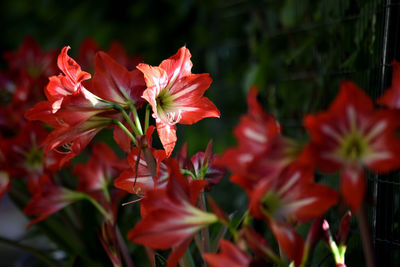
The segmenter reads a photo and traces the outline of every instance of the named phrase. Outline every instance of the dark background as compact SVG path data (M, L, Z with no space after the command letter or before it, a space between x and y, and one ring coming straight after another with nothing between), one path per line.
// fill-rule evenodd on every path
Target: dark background
M185 139L189 143L189 154L204 150L209 139L214 139L214 151L221 152L235 142L231 131L246 110L245 96L250 86L257 85L260 91L260 100L267 111L274 114L283 125L284 133L290 136L308 140L301 123L304 114L326 108L337 92L339 82L344 79L351 79L358 83L370 96L376 98L390 85L391 73L390 61L395 58L399 59L399 2L394 0L257 0L214 0L198 1L194 0L118 1L83 1L16 0L0 2L0 51L16 50L26 35L34 37L45 50L71 45L71 55L76 55L80 45L85 38L93 37L105 51L113 40L120 40L130 55L141 55L146 63L156 65L176 52L179 47L185 45L192 51L193 73L209 72L214 81L206 94L221 110L221 119L206 119L192 126L178 126L178 150ZM379 259L386 266L399 261L400 182L399 176L370 177L370 195L375 205L369 212ZM245 198L238 187L227 185L226 178L217 198L226 206L232 208L243 206ZM355 263L360 261L360 242L355 239L347 256ZM7 68L3 60L0 66Z

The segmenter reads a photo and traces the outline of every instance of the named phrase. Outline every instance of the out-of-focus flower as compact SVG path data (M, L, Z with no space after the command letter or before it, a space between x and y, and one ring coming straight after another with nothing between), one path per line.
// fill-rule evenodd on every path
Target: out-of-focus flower
M241 117L239 125L235 128L234 132L238 145L236 148L230 148L225 151L218 163L226 167L231 171L235 173L242 173L247 176L248 172L247 166L252 162L255 157L260 155L267 150L270 143L273 138L279 135L281 128L279 124L272 115L265 113L262 107L257 100L257 88L254 87L250 89L247 99L248 105L248 110L247 114Z
M24 209L24 214L31 216L37 217L29 222L27 228L43 220L72 203L79 200L84 198L81 193L73 191L56 184L46 176L41 177L40 187L33 197L28 203Z
M357 85L347 80L340 85L340 92L327 111L321 112L315 115L309 115L305 117L304 124L311 136L311 141L310 145L316 166L325 172L333 172L342 171L341 183L340 188L344 198L353 211L357 211L362 202L366 187L363 167L366 167L375 172L379 173L391 171L400 167L400 149L396 135L397 117L395 113L388 110L374 110L373 102Z
M207 181L207 185L206 190L211 190L212 187L220 182L224 176L226 172L224 168L215 164L215 162L219 159L218 155L212 153L212 140L208 144L205 152L199 152L192 156L189 161L188 157L187 159L186 145L178 156L178 160L180 164L181 168L185 169L189 171L191 175L189 178L194 179L199 179Z

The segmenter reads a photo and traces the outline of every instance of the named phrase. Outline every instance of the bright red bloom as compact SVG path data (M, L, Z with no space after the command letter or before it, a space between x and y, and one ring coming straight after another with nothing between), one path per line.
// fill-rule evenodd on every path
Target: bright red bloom
M379 173L391 171L400 167L398 138L396 137L397 117L393 112L382 110L375 111L372 100L353 82L348 81L341 84L339 94L326 112L321 112L315 115L309 115L304 119L304 124L311 136L311 142L310 146L314 155L316 164L323 172L333 172L342 171L341 184L341 193L353 211L357 211L363 199L365 191L365 181L363 167L367 167L373 171Z
M64 47L58 58L58 65L63 74L50 77L50 81L46 88L46 95L49 101L44 101L39 103L26 114L27 118L31 120L40 120L49 124L55 128L50 134L45 141L46 147L46 152L57 149L61 146L67 146L67 150L64 157L60 162L60 166L79 153L95 135L99 131L112 123L111 115L116 113L112 102L126 106L130 103L134 104L140 100L141 101L140 95L143 91L144 87L144 81L141 73L137 70L129 73L126 69L101 52L96 57L96 71L93 83L85 83L84 86L82 82L90 78L90 74L81 70L80 66L71 58L67 54L69 47ZM99 97L91 92L100 93Z
M83 89L82 82L91 78L90 74L86 72L81 70L81 68L73 59L69 57L67 53L70 48L69 46L63 48L57 60L57 65L63 73L57 76L53 76L49 78L49 82L45 90L46 95L49 101L57 103L53 105L53 113L57 110L57 106L61 105L62 99L67 96L79 93Z
M393 60L392 65L393 70L392 75L392 84L390 88L386 89L385 93L377 100L377 103L392 109L400 109L400 63L395 60Z
M123 66L118 63L104 52L98 52L95 57L95 72L93 80L93 84L91 92L103 99L120 105L123 107L128 107L129 103L134 104L138 109L144 101L141 97L146 86L145 85L143 74L138 70L129 71Z
M183 47L178 50L177 54L162 62L158 67L154 67L144 64L140 64L136 67L143 73L147 87L142 96L152 106L153 116L156 120L158 134L165 150L168 156L171 154L177 140L175 123L188 124L192 124L206 117L219 117L220 113L213 103L203 95L210 85L212 81L208 74L191 74L192 63L190 60L191 54L187 48Z
M219 267L223 266L236 267L246 267L250 266L251 260L250 256L248 255L236 246L230 242L226 240L220 240L220 246L221 250L219 254L209 253L203 253L203 257L210 267Z
M176 161L171 159L166 162L169 167L169 179L167 188L149 191L142 201L142 207L145 211L144 216L140 222L129 232L128 237L131 241L157 249L173 249L168 261L168 266L176 266L177 262L183 255L187 247L193 238L193 235L203 228L218 221L217 217L213 214L201 210L195 206L199 194L203 189L207 182L200 180L195 180L189 183L181 173L178 165Z
M138 160L139 149L137 147L133 147L128 157L128 162L131 168L124 170L118 178L114 182L115 187L122 189L132 194L145 195L149 191L156 189L160 189L166 187L168 181L168 177L167 166L163 163L158 161L159 169L155 178L153 178L151 173L148 167L145 159L143 153L140 153L140 159Z
M57 64L63 74L56 76L49 77L49 82L45 89L45 93L48 100L37 103L33 108L26 113L26 117L30 120L40 120L47 123L56 128L66 123L71 126L79 123L95 115L112 109L111 105L97 96L96 96L83 86L82 82L91 78L89 73L82 71L80 67L67 53L70 47L64 47L58 57Z
M24 209L24 214L31 216L38 216L34 219L27 225L27 228L43 220L72 203L83 198L81 194L67 189L56 184L47 177L45 176L41 178L40 188L29 202Z

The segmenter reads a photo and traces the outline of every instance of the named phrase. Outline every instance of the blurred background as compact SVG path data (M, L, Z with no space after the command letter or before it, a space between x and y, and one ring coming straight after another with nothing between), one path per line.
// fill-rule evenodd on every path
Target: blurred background
M400 60L399 28L400 4L397 0L205 0L106 1L102 0L73 1L29 0L6 0L0 2L0 52L17 50L26 36L32 36L44 50L59 49L67 45L72 47L70 54L75 57L83 41L91 37L106 51L113 41L119 41L130 55L142 57L147 64L155 65L174 54L183 44L191 50L193 64L193 73L209 72L214 81L205 95L212 100L221 111L221 119L205 119L192 126L179 125L177 150L183 145L183 139L188 143L189 154L204 150L209 140L214 139L214 151L219 153L235 143L232 130L246 110L245 96L249 88L254 85L258 87L265 110L275 115L282 124L285 134L306 140L307 136L302 126L302 119L306 113L312 113L327 107L337 92L339 81L346 79L354 80L372 97L378 97L391 83L391 61L396 58ZM370 210L370 220L379 266L397 266L390 264L399 263L400 239L400 179L398 173L383 177L370 176L370 198L373 206ZM216 199L231 210L245 206L246 198L238 187L229 185L226 178ZM362 261L360 242L356 239L349 249L349 263ZM0 207L0 230L6 233L11 225L5 222L11 211L3 211L9 202L5 199ZM6 61L1 59L1 69L7 69ZM5 254L0 251L0 267Z

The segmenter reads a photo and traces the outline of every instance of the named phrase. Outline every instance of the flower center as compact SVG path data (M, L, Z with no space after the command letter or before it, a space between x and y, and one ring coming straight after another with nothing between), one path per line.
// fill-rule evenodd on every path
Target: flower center
M279 210L282 205L282 204L277 194L273 192L269 191L271 192L266 193L262 199L261 202L261 209L264 214L269 217L275 217L278 215L279 217Z
M358 134L350 134L344 141L342 145L341 153L346 159L351 160L359 160L366 153L367 149L367 144L365 140Z
M162 90L156 99L157 109L157 116L165 123L170 124L168 125L173 125L177 123L181 120L182 116L181 114L181 110L176 108L174 104L172 96L166 91L168 90Z
M43 157L44 159L43 151L37 148L32 148L27 155L26 161L28 166L34 170L38 170L42 167L43 163Z

